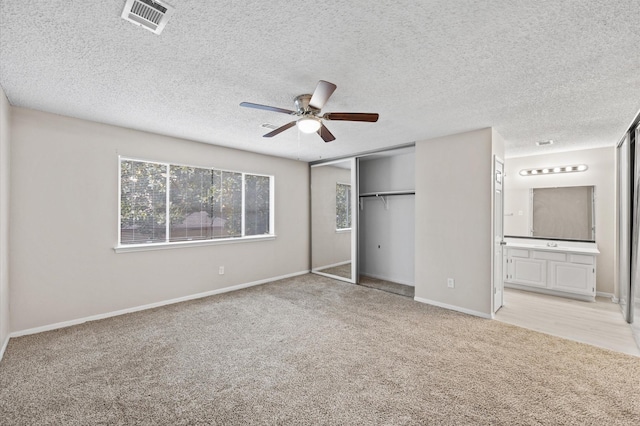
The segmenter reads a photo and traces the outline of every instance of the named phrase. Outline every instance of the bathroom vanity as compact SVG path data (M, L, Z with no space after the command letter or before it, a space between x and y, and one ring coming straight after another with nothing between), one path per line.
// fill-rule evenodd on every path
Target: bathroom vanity
M589 301L595 301L596 290L596 257L599 253L595 242L583 242L551 239L531 238L505 237L504 264L504 281L505 287L537 292Z

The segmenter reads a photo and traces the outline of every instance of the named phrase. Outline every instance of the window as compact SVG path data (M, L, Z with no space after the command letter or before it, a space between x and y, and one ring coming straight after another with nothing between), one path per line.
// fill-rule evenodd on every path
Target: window
M265 234L269 232L270 212L270 177L266 176L247 175L245 181L245 235L256 235Z
M134 244L162 242L166 240L166 187L167 165L143 162L121 161L121 231L120 235L121 243Z
M230 239L273 234L273 215L271 210L273 191L273 177L244 173L125 159L120 159L120 245L164 243L221 239Z
M336 230L344 230L351 229L351 184L336 183Z

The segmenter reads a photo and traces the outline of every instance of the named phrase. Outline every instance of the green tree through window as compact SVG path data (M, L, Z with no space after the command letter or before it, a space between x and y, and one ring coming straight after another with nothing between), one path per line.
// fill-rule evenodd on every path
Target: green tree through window
M270 178L266 176L247 175L245 181L245 235L252 235L269 234L270 218Z
M201 168L163 164L123 159L121 163L121 179L120 244L138 244L201 240L270 234L272 177ZM169 204L169 220L167 225L167 200Z
M166 187L167 165L144 162L125 161L121 163L121 241L130 244L152 243L166 240Z
M338 183L336 185L336 229L351 229L351 185Z

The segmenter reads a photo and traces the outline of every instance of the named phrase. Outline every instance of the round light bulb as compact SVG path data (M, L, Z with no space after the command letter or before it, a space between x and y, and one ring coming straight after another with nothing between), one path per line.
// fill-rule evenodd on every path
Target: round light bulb
M302 117L297 121L297 125L300 131L304 133L312 133L316 132L320 129L321 125L320 121L316 118L312 117Z
M587 170L587 166L585 165L582 165L578 166L577 170L579 171L583 171Z
M570 167L566 167L565 170L568 171L573 171L573 167L569 166Z
M544 169L543 168L542 173L545 174L549 173L550 170L548 169Z
M561 168L559 167L555 167L553 170L554 173L558 173L561 172Z
M524 176L528 175L528 171L526 170L522 170L518 173L523 176Z
M534 175L539 173L538 172L537 170L531 170L531 172L530 173Z

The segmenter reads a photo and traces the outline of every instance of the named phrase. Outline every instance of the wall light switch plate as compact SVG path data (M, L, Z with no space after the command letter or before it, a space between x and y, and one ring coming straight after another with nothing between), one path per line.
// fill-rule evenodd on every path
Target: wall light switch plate
M223 275L224 273L224 266L220 266L219 269L219 275Z
M447 281L447 287L450 288L454 288L455 284L455 282L453 278L448 278Z

